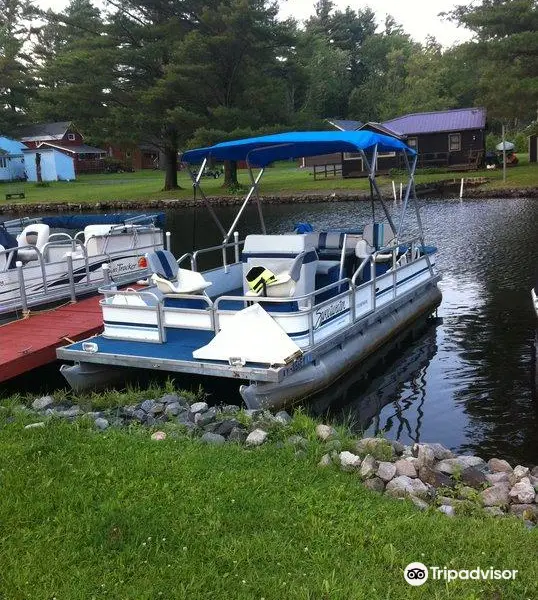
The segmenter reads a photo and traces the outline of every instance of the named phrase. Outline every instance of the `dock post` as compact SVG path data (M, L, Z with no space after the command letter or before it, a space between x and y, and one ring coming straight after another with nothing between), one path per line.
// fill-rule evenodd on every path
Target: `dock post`
M165 247L167 251L171 251L171 233L170 231L166 231L165 236Z
M464 180L464 178L461 178L461 182L460 189L459 199L461 200L463 196Z
M400 182L399 199L401 201L402 201L403 187L403 186L402 182Z
M76 303L76 296L74 276L73 267L73 256L71 251L66 254L68 270L69 284L70 291L71 303Z
M397 197L395 184L394 180L392 180L392 184L393 196L395 202L397 201Z
M108 287L111 283L111 279L109 269L109 264L107 263L103 263L102 266L103 277L104 285Z
M239 247L239 233L235 230L233 234L234 240L235 261L237 264L240 260Z
M28 311L27 299L25 287L23 268L23 265L21 261L16 261L16 266L18 277L19 283L19 287L21 298L22 308L24 312Z

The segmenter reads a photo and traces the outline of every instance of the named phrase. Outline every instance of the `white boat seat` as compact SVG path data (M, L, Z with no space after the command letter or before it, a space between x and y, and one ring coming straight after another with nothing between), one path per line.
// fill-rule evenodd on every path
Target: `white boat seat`
M295 292L295 286L301 275L301 269L307 252L303 251L295 257L289 269L276 274L262 265L253 267L246 273L246 278L250 289L246 293L247 296L263 296L280 297L293 296Z
M341 265L339 261L323 260L319 260L317 264L316 274L324 275L328 275L330 270Z
M203 292L206 288L210 286L211 282L206 281L201 273L185 269L180 269L175 258L172 253L166 250L159 250L145 255L148 265L148 271L152 274L150 278L153 284L165 295L174 294L194 294Z
M370 246L377 250L381 248L384 248L394 243L395 239L395 234L391 227L388 223L369 223L364 227L363 238L368 244Z
M17 258L23 262L29 262L38 258L38 253L31 248L27 248L24 246L35 246L40 252L49 240L50 233L50 229L48 225L41 223L37 223L26 226L17 238L18 247L20 248L17 253Z

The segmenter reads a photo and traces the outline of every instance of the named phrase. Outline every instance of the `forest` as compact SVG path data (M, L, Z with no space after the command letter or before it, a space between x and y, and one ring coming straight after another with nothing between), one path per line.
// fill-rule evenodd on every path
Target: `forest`
M303 22L278 19L278 2L270 0L108 0L98 7L89 0L72 0L62 12L44 11L32 0L0 0L0 135L15 135L18 127L27 123L73 120L90 144L153 144L160 148L166 158L165 190L177 187L176 156L181 149L254 134L323 127L325 118L342 118L380 122L405 113L474 106L486 106L490 131L497 131L503 123L513 135L524 135L536 128L538 104L538 2L534 0L485 0L458 6L438 18L450 20L473 31L472 41L444 49L432 36L423 43L416 42L390 15L380 24L372 8L338 10L331 0L318 0L312 17Z

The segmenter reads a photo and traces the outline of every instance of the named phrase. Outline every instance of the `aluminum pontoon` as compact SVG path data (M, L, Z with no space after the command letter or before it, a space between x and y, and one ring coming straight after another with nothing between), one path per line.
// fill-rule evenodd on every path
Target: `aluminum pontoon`
M414 186L417 153L398 139L361 130L357 132L314 132L286 133L229 142L186 152L182 159L189 165L200 165L198 172L191 172L193 183L224 237L220 245L184 255L176 262L167 251L148 255L152 285L141 291L118 291L113 284L101 287L104 334L57 350L58 358L74 362L74 366L62 365L62 372L75 389L104 384L126 367L217 376L246 380L239 390L248 407L279 407L305 398L328 385L422 315L432 312L442 300L437 285L440 278L435 265L436 248L425 244ZM258 188L265 167L275 161L336 152L358 153L367 167L372 195L372 222L359 229L354 222L344 231L308 231L277 235L267 235ZM246 160L252 184L230 227L225 229L208 202L199 183L208 161ZM380 152L397 152L409 176L398 218L395 222L376 182L377 157ZM262 234L247 235L241 243L235 229L250 199L256 198ZM210 252L222 257L220 267L198 273L199 255ZM256 174L250 165L255 164L261 169ZM408 212L415 218L411 227Z
M103 263L108 263L110 276L119 284L129 284L147 276L145 254L163 248L163 232L161 227L165 216L161 213L153 215L134 215L125 214L103 215L80 215L34 218L21 218L0 223L0 320L10 320L15 315L26 311L68 299L74 300L79 296L95 293L104 282L102 268ZM71 230L76 233L70 234L65 230Z

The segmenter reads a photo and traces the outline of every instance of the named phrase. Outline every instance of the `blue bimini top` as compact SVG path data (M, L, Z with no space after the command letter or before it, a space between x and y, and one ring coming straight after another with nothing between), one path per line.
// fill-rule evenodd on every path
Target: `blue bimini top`
M261 167L278 160L285 160L303 157L342 152L356 153L362 151L372 151L377 144L378 152L392 152L396 151L405 152L410 155L415 155L416 151L408 146L398 139L368 131L325 131L291 132L243 139L220 143L213 146L186 151L181 157L183 162L194 164L201 163L206 157L218 161L223 161L227 160L238 161L244 160Z

